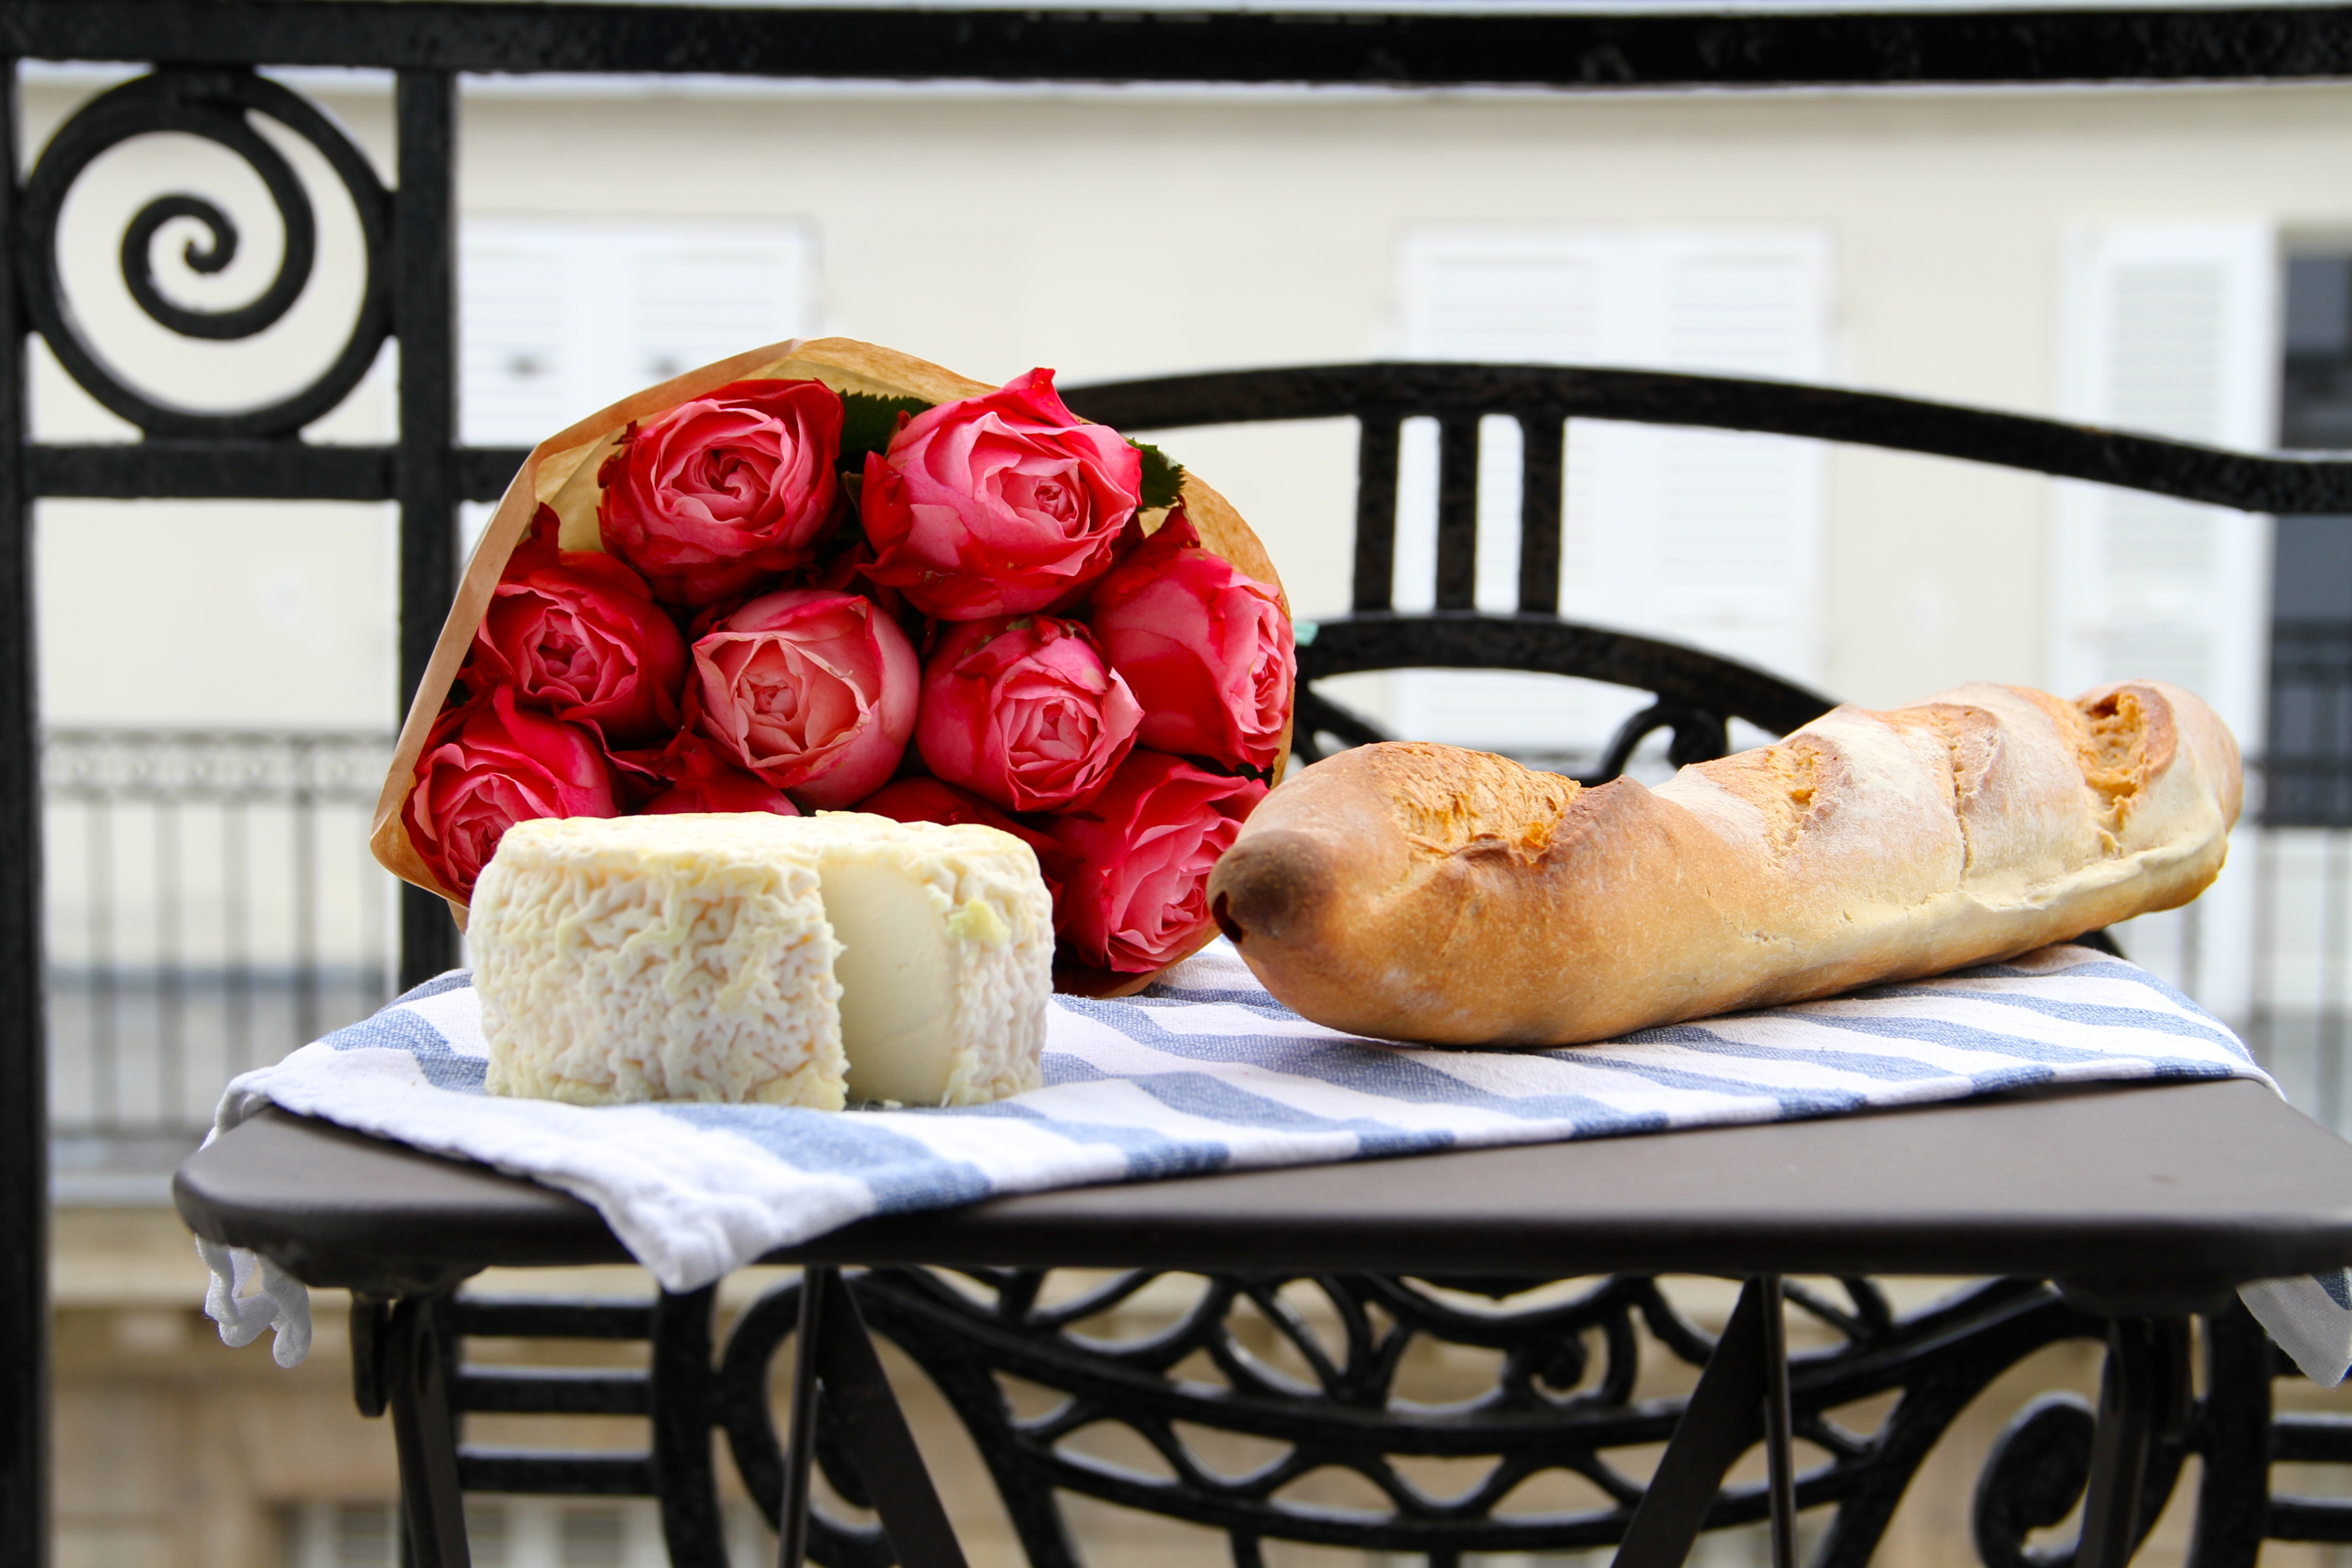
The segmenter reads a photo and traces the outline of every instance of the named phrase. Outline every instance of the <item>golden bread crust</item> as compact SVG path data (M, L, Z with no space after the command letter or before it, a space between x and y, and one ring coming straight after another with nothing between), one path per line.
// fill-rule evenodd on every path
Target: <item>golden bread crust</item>
M2220 870L2241 800L2239 754L2226 729L2196 697L2158 682L2097 688L2072 703L2025 689L1974 684L1891 713L1841 707L1770 746L1686 768L1654 790L1623 778L1592 789L1485 753L1412 742L1360 747L1301 772L1258 807L1211 880L1213 907L1244 959L1278 998L1314 1021L1369 1036L1463 1045L1562 1045L1607 1038L1633 1028L1812 996L2004 957L2195 897Z

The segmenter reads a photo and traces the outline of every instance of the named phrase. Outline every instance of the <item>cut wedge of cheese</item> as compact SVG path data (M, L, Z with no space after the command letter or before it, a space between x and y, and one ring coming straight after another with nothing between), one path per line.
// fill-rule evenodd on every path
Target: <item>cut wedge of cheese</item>
M490 1091L593 1104L663 1100L757 1101L836 1110L849 1100L937 1105L981 1103L1036 1087L1051 985L1051 901L1030 847L987 826L906 824L849 812L803 818L738 814L524 822L509 831L476 891L471 938L489 1049Z

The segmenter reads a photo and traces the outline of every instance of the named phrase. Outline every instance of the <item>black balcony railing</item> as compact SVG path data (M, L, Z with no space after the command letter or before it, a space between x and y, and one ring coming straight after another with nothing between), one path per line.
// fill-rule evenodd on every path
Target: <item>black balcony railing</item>
M394 993L395 884L366 853L366 826L393 748L389 734L50 730L42 745L51 1121L61 1187L163 1172L200 1137L228 1079L381 1005Z

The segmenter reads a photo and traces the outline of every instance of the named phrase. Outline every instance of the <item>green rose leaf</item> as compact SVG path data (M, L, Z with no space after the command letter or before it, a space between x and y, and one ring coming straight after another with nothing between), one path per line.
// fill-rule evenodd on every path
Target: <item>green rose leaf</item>
M855 392L842 393L845 415L838 466L861 470L866 454L884 452L897 428L899 414L919 415L932 405L916 397L887 397Z
M1155 446L1129 439L1129 443L1142 457L1140 508L1147 510L1173 506L1179 500L1184 471L1183 467Z

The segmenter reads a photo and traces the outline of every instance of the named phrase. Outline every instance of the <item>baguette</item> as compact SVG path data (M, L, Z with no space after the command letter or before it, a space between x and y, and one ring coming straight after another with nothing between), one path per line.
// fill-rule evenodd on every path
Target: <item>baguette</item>
M1685 768L1655 790L1624 778L1591 788L1483 752L1414 742L1365 745L1307 768L1265 798L1209 882L1213 913L1275 997L1314 1022L1370 1037L1457 1045L1556 1046L1605 1039L1636 1028L1811 997L2011 956L2197 896L2221 870L2242 794L2236 742L2207 705L2178 687L2137 681L2099 688L2071 703L2032 689L1975 683L1889 713L1842 706L1769 747Z

